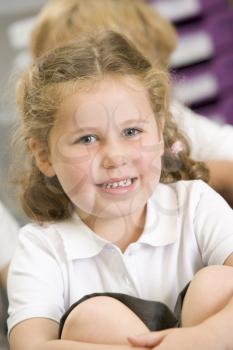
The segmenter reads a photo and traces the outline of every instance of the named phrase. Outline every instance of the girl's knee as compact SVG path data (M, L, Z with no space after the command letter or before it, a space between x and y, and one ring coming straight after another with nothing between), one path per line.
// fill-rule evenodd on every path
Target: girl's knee
M62 334L62 338L76 340L80 340L79 335L87 333L88 328L93 320L98 326L98 322L104 317L103 313L106 312L106 306L108 310L111 306L113 298L102 296L97 296L92 298L87 299L79 304L71 311L66 320L63 329Z
M145 325L134 312L130 310L127 306L116 299L108 296L98 296L86 300L79 304L74 308L66 319L62 333L62 339L66 339L87 342L102 343L127 344L127 335L134 331L140 333L148 331L147 327Z

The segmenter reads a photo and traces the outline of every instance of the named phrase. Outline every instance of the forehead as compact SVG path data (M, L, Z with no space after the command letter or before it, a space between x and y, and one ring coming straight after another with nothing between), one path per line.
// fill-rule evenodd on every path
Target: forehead
M133 118L140 119L150 118L153 114L147 91L143 85L138 79L130 77L107 77L98 82L94 82L90 88L79 90L71 96L65 98L61 106L59 115L67 120L68 118L81 124L93 123L93 121L98 121L99 123L108 122L110 120L114 120L118 123L124 122L127 119Z

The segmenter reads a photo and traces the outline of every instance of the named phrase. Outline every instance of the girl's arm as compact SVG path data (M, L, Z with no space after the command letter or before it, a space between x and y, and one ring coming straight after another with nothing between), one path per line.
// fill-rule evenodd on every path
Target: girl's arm
M161 350L193 350L197 349L206 350L233 350L233 252L227 259L224 264L229 268L220 267L219 273L212 276L205 273L202 277L202 285L199 289L199 293L189 299L189 313L193 311L194 316L187 314L187 304L183 316L185 325L181 328L177 328L167 329L163 331L155 332L149 332L139 335L131 335L127 338L133 346L146 346L149 348ZM222 295L222 299L217 298L217 294ZM185 298L183 307L185 307L186 300ZM216 272L217 266L213 266ZM204 275L207 282L203 280ZM196 287L192 287L194 292ZM196 310L198 315L195 316ZM224 268L225 274L220 274L223 273Z
M159 350L202 350L233 350L233 326L232 322L233 308L233 297L223 309L203 322L198 325L190 327L168 329L163 331L149 333L136 336L129 336L128 339L133 346L144 346L150 349Z
M10 349L13 350L128 350L132 350L132 346L128 345L95 344L91 343L87 343L65 340L61 340L57 339L58 329L57 323L51 320L43 318L32 318L27 320L20 323L13 328L10 334ZM147 348L141 347L137 347L138 350L144 350Z

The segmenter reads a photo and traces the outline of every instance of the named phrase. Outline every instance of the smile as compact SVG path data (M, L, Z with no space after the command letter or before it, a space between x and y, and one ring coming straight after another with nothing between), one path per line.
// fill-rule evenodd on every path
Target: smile
M106 188L113 188L122 187L126 187L131 185L134 179L128 178L129 179L122 180L117 182L105 183L101 185L101 187Z
M121 194L129 192L133 190L134 188L134 184L137 179L138 178L124 178L126 179L122 179L119 181L115 181L111 180L110 182L106 182L97 186L103 191L107 193L114 194Z

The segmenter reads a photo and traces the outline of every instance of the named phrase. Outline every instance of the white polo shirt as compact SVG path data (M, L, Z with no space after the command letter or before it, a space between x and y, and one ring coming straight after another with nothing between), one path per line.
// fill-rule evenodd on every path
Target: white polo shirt
M182 130L188 139L191 146L191 156L195 159L199 161L216 160L224 160L233 161L233 126L228 124L220 125L213 121L203 116L200 116L176 101L173 101L171 108L171 112L180 130Z
M71 304L88 294L98 292L119 292L145 299L163 301L173 310L178 294L191 279L198 270L207 265L216 264L223 264L225 260L233 251L233 211L220 196L202 181L181 181L170 185L159 184L148 202L146 221L144 230L138 241L131 244L123 254L118 247L96 235L75 214L71 219L61 222L42 227L35 224L29 224L20 231L20 243L10 268L8 289L10 306L8 323L9 331L18 323L23 320L34 317L45 317L59 322L60 318Z

